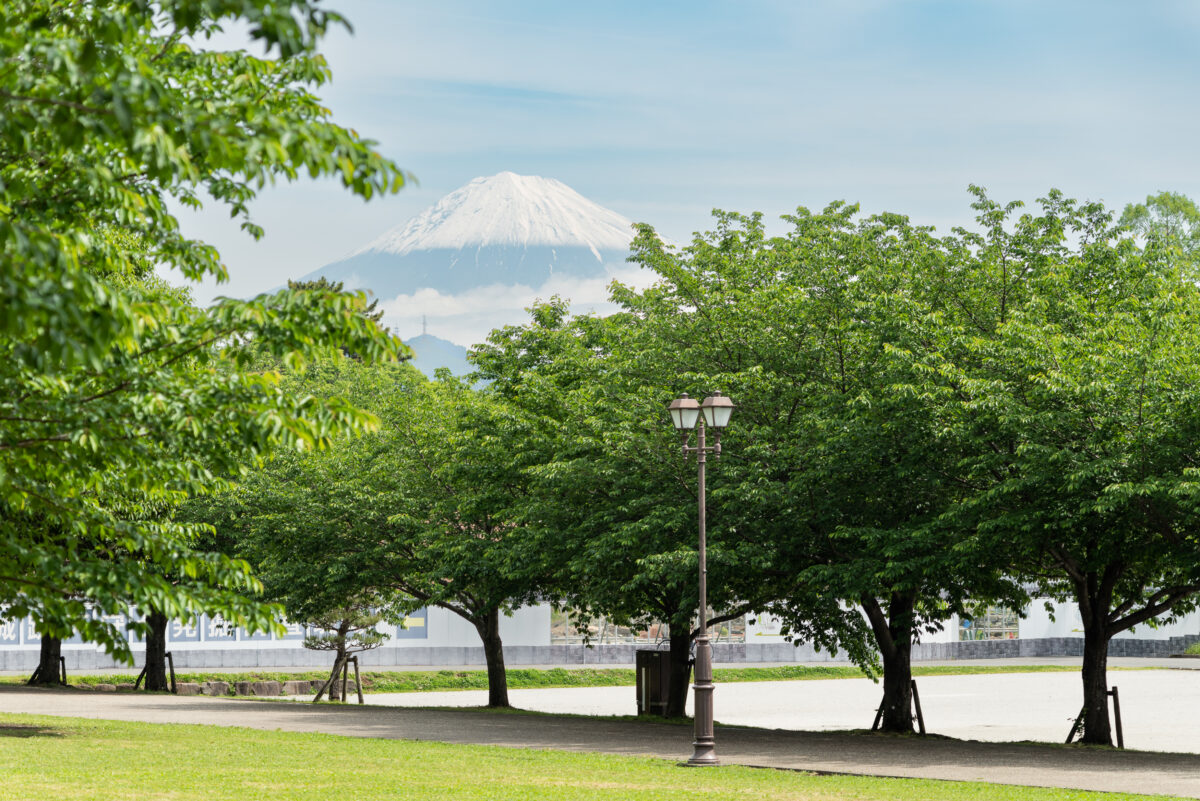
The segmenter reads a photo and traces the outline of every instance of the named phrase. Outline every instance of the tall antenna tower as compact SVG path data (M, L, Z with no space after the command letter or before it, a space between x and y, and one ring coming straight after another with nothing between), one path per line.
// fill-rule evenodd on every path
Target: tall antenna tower
M422 334L423 336L427 334L427 319L426 315L422 315Z

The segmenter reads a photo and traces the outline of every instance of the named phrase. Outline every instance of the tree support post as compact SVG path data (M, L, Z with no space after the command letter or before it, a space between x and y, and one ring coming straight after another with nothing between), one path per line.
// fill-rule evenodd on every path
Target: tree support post
M360 671L359 664L359 659L357 655L349 658L354 662L356 686L358 702L361 705L365 704L363 693ZM343 699L344 697L344 690L343 692Z
M173 655L171 651L164 654L164 661L168 665L170 681L170 692L177 695L177 689L176 676L173 661ZM148 662L139 674L135 682L135 690L140 689L141 682L145 679L149 666ZM65 658L63 658L63 682L65 685Z
M915 719L917 720L920 734L926 734L926 729L915 679L911 680L912 698L915 710Z
M1118 749L1124 749L1123 729L1120 708L1118 689L1115 685L1104 694L1113 699L1113 709ZM1087 709L1086 704L1074 721L1065 741L1066 745L1072 743L1076 736L1082 736Z
M335 661L335 665L330 677L322 684L313 700L313 703L318 703L325 694L327 690L334 688L338 675L341 671L343 666L340 659Z
M1115 684L1107 694L1113 699L1113 706L1117 739L1117 748L1124 749L1123 729L1122 725L1118 689Z
M910 716L917 721L919 733L923 735L926 734L926 728L921 707L916 681L913 679L910 684L911 688L911 697ZM882 702L877 711L870 731L875 731L879 730L883 715L885 706Z

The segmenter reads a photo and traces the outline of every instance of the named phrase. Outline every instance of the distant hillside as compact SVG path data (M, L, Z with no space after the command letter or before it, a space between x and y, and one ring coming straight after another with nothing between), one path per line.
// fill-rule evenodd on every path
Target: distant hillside
M473 371L466 358L467 348L429 334L423 334L406 340L406 344L414 351L415 356L410 363L427 376L432 378L437 368L446 367L454 376L464 376Z

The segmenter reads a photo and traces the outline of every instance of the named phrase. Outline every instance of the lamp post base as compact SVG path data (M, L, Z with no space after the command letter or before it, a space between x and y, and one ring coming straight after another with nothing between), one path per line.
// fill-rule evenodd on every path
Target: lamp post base
M683 765L691 767L708 767L721 765L715 753L715 745L711 741L707 743L694 742L694 754Z
M695 736L693 744L694 752L686 765L699 767L719 765L719 761L715 753L712 670L711 661L711 648L706 633L697 638L695 657L694 710Z

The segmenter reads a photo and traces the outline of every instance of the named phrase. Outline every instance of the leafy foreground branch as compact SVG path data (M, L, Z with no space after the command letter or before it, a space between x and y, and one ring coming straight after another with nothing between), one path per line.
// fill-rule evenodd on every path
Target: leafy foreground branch
M506 799L535 800L700 798L717 801L743 798L838 801L845 799L892 799L896 801L1087 801L1131 801L1158 797L974 783L818 775L737 767L700 771L684 769L659 759L358 738L198 726L148 724L0 714L0 765L6 797L34 798L48 795L101 800L126 798L221 801L263 797L283 801L345 797L423 799Z
M160 664L162 626L203 611L250 630L272 628L279 612L253 597L262 589L246 562L203 548L206 528L174 521L169 511L187 497L213 492L275 450L325 447L335 436L375 428L376 418L337 399L320 400L284 393L275 372L259 369L263 357L291 368L342 351L368 361L395 361L409 352L371 319L366 297L324 287L296 288L247 300L221 299L205 310L191 304L187 290L166 285L154 270L193 281L229 278L216 248L182 234L175 209L209 207L227 210L250 236L262 236L248 206L261 188L302 175L338 177L347 190L365 199L401 189L408 177L353 130L337 126L314 92L331 78L316 42L343 18L307 0L182 2L10 0L0 4L0 377L0 606L11 621L30 616L42 637L65 639L76 633L131 664L126 630L106 622L136 608L150 620L130 627L153 640L151 664ZM246 31L260 54L215 49L209 39L227 26Z

